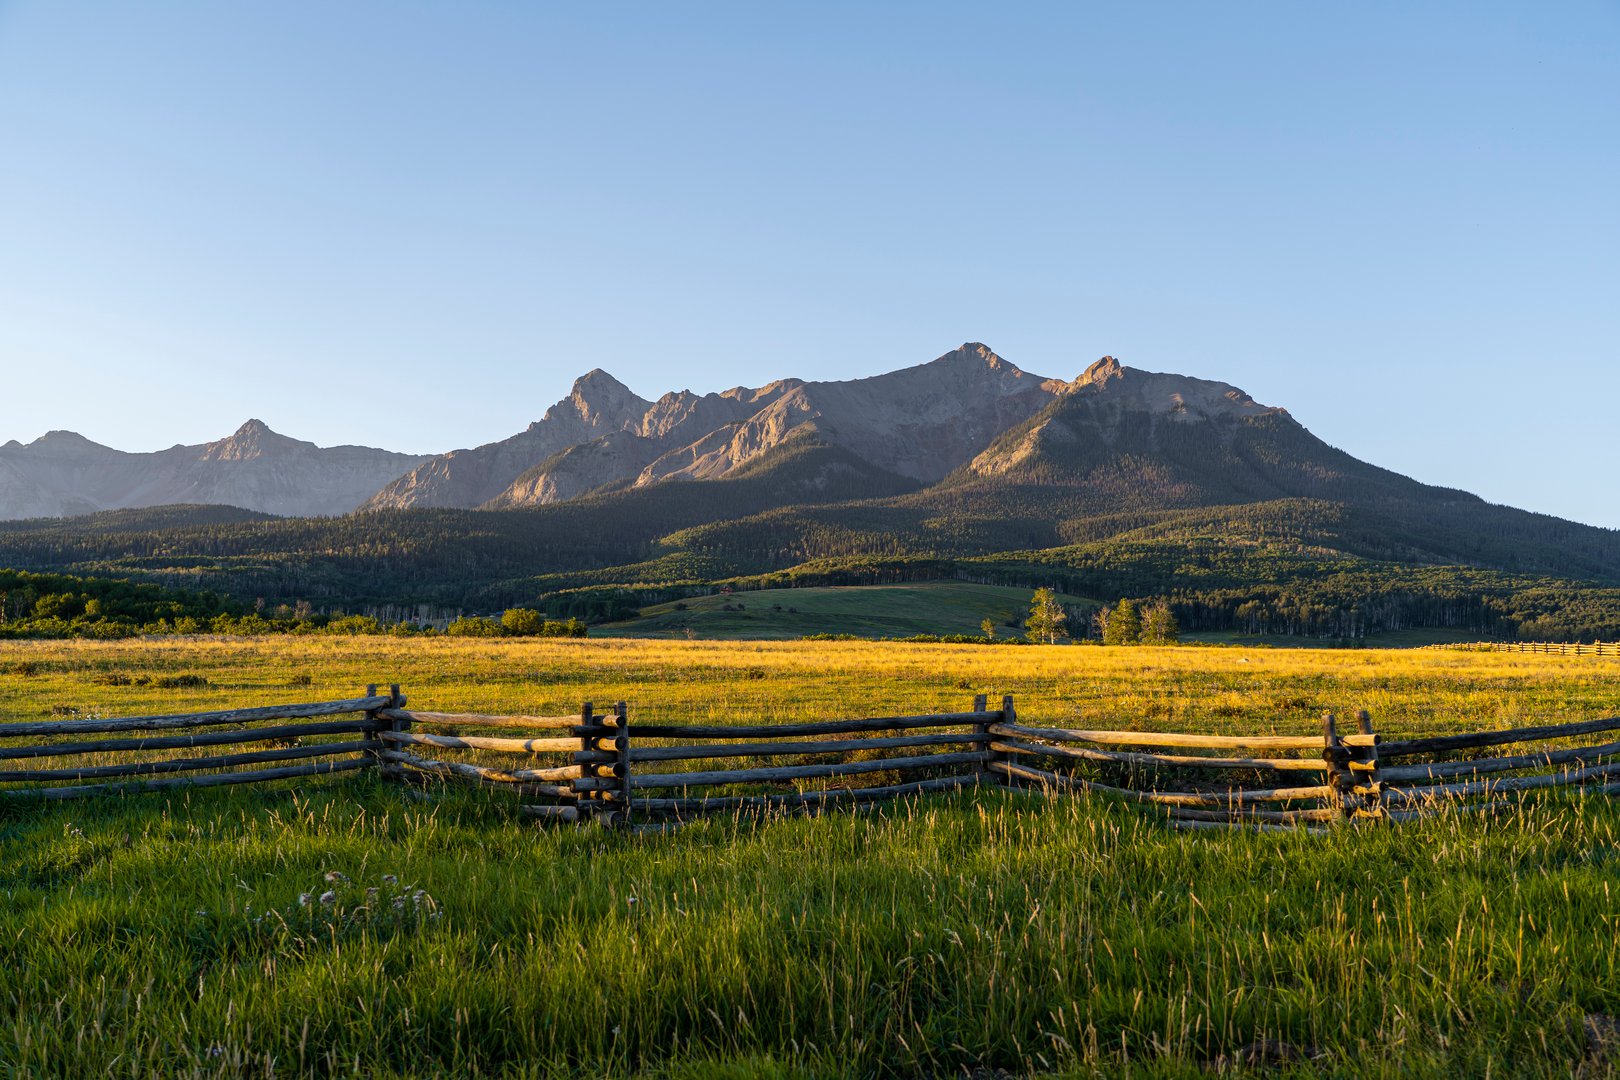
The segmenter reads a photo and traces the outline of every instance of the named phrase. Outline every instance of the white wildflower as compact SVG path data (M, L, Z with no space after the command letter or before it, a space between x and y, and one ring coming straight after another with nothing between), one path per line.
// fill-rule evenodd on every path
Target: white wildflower
M336 892L329 890L320 895L319 902L323 905L330 905L334 903L336 899Z

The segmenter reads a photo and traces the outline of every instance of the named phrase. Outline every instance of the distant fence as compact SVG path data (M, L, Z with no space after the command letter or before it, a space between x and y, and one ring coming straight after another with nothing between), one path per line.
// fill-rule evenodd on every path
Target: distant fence
M355 699L186 714L0 724L0 762L71 757L73 763L45 768L0 766L0 796L51 799L276 781L367 769L428 796L455 786L510 798L518 813L543 820L660 830L711 813L811 812L981 786L1098 795L1162 811L1177 829L1319 829L1331 823L1410 820L1444 808L1490 810L1515 793L1566 787L1607 794L1620 793L1620 741L1592 742L1593 737L1620 730L1620 717L1516 729L1386 740L1363 711L1353 732L1340 733L1335 716L1325 716L1320 734L1219 735L1048 727L1020 722L1010 695L993 710L983 694L965 711L780 724L700 725L634 724L624 702L601 714L589 702L572 715L495 715L408 710L397 685L380 695L374 685ZM1457 755L1512 744L1536 744L1530 751L1481 757ZM197 755L187 751L254 745L266 748Z
M1509 652L1531 654L1620 657L1620 643L1592 643L1588 644L1523 642L1472 642L1468 643L1446 643L1421 646L1425 649L1437 650Z

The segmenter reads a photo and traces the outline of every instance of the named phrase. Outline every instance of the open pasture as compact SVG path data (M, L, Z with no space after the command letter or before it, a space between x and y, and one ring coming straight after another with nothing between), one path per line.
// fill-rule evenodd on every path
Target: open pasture
M417 804L369 778L277 787L152 794L61 805L1 807L0 1070L10 1074L731 1076L1196 1075L1214 1067L1344 1075L1607 1075L1620 1060L1619 813L1608 799L1538 798L1503 816L1307 835L1176 835L1157 817L1101 800L973 794L906 801L870 814L773 821L710 819L663 837L531 826L476 797ZM958 708L975 693L1014 693L1029 723L1236 732L1314 733L1322 711L1372 710L1381 732L1426 733L1610 716L1620 704L1620 665L1607 659L1431 652L599 641L501 642L317 639L7 644L0 656L0 720L161 712L353 695L370 682L399 682L422 709L551 712L625 699L642 720L719 723Z
M633 619L596 627L595 634L608 637L688 637L725 640L783 640L818 634L841 634L872 638L920 635L981 635L981 623L988 618L999 636L1019 636L1030 605L1029 589L951 581L924 581L890 585L781 588L698 596L647 606ZM1076 612L1095 611L1097 602L1065 594L1057 598Z

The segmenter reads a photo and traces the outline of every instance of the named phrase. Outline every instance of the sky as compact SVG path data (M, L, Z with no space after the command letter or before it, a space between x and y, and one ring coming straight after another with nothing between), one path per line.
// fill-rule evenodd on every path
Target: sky
M0 442L67 428L128 451L215 440L253 416L296 438L434 453L516 433L593 368L606 368L643 396L795 378L850 379L927 361L967 341L983 341L1026 371L1071 378L1098 357L1234 383L1352 454L1426 481L1593 524L1620 525L1620 3L1062 3L578 4L381 2L216 4L0 2Z

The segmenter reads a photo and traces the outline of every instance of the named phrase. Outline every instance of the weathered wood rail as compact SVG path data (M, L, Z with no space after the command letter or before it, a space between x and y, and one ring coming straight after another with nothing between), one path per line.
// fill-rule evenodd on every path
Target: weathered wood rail
M363 696L351 699L194 713L0 724L0 762L72 757L74 762L50 768L0 766L0 796L55 800L130 792L257 783L360 770L378 765L378 734L388 725L376 716L380 709L404 703L396 688L381 696L374 685ZM266 749L202 755L176 755L163 752L269 743ZM82 735L149 732L161 734L90 740L74 737ZM293 760L301 764L257 767ZM225 728L229 730L198 732L199 728ZM19 738L33 741L14 746Z
M1489 810L1522 793L1558 788L1620 794L1620 717L1512 729L1393 739L1378 734L1365 711L1346 732L1329 713L1318 734L1224 735L1057 727L1020 722L1010 695L993 708L982 694L965 711L780 724L633 724L625 702L599 713L590 702L571 715L494 715L410 710L397 685L350 699L197 713L0 724L0 797L46 800L284 780L369 769L426 797L456 786L510 799L517 812L541 820L660 830L707 813L816 812L980 786L1104 796L1161 813L1178 829L1322 829L1333 823L1409 820L1444 809Z
M1547 642L1483 642L1445 643L1424 646L1420 648L1432 650L1475 651L1487 651L1570 656L1620 657L1620 642L1569 643Z
M386 707L376 714L390 726L381 733L383 774L424 788L436 783L471 783L515 795L520 812L542 819L659 828L697 814L717 811L814 810L970 786L995 779L984 770L989 725L1010 714L1010 699L993 711L981 696L969 711L766 725L631 724L628 708L622 701L605 714L586 702L578 715L522 717L433 713ZM428 748L520 757L522 763L505 766L425 757ZM529 728L523 737L499 737L466 733L476 729ZM418 727L457 728L457 735L418 731Z

